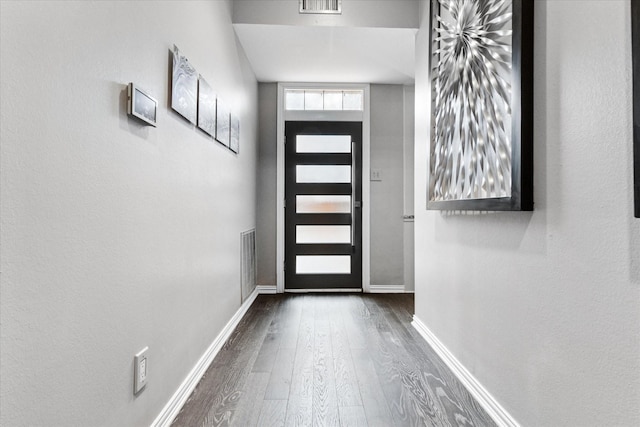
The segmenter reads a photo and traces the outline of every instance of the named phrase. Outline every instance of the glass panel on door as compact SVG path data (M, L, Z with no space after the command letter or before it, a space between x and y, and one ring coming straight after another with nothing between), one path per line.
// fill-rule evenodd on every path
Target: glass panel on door
M352 147L350 135L298 135L296 139L296 153L350 153Z
M296 243L301 244L337 243L347 244L351 243L351 226L347 225L296 225Z
M351 213L351 196L329 195L296 195L296 213Z
M296 256L296 274L350 274L351 270L351 256Z
M296 165L296 183L351 183L351 166L345 165Z

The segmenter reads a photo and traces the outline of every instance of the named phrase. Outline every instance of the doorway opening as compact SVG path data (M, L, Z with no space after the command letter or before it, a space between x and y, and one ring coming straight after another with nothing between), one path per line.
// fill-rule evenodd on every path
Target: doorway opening
M335 122L287 121L285 125L286 154L285 167L285 290L362 291L362 122Z
M362 177L369 177L370 138L369 125L369 84L319 84L279 83L278 89L277 202L277 292L336 291L368 292L370 284L369 180Z

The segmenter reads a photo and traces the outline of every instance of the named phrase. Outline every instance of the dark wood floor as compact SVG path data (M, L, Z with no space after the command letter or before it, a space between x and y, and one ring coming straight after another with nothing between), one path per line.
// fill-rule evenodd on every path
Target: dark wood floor
M491 426L495 425L410 324L413 313L413 296L406 294L373 295L369 294L330 295L314 294L260 295L212 364L175 420L174 426L368 426Z

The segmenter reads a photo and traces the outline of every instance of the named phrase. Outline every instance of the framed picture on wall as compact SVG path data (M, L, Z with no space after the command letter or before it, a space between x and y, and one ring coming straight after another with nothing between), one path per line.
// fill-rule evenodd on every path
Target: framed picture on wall
M127 107L128 114L150 125L155 127L157 123L157 118L158 104L157 100L144 91L138 86L131 82L128 86L128 109Z
M229 148L235 153L239 153L240 133L240 123L239 119L235 114L231 114L230 119L230 144Z
M173 56L172 77L171 108L177 112L190 122L196 125L197 115L198 76L195 69L189 62L187 58L179 52L178 48L175 45L172 52Z
M197 126L206 133L212 137L215 137L216 127L216 95L212 88L200 74L198 81L198 98L197 121Z
M632 29L632 52L633 74L633 142L634 164L634 216L640 219L640 5L638 1L632 0L631 3Z
M215 139L219 142L227 147L231 146L230 145L230 112L225 103L219 98L217 98L216 119L216 135Z
M533 209L533 22L534 2L527 0L431 0L430 38L431 106L431 127L429 160L427 208L437 210L504 210L527 211Z

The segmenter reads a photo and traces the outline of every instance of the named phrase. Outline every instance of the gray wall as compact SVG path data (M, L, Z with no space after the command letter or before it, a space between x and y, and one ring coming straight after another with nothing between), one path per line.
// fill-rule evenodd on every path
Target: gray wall
M255 227L255 187L257 115L257 82L231 27L231 1L146 2L32 2L4 1L0 2L1 91L1 261L0 426L143 426L152 422L199 359L240 306L239 232ZM174 42L241 118L241 152L237 157L169 109L169 50ZM158 128L146 127L126 117L126 86L132 80L159 100ZM133 396L133 355L149 345L149 384L137 398Z
M419 4L418 0L349 0L342 3L342 14L338 15L324 14L299 14L298 0L234 0L233 23L245 24L289 25L312 26L316 25L329 26L401 28L418 28L419 23L418 16Z
M414 155L415 133L415 86L404 86L404 160L403 164L404 170L404 187L403 191L404 195L404 215L410 216L414 216ZM412 219L404 221L404 285L405 291L414 291L415 285L415 277L414 222Z
M371 85L371 167L382 171L382 182L371 182L371 284L383 286L408 284L408 290L413 289L413 253L412 234L407 235L406 228L412 229L412 224L403 224L403 212L412 207L411 194L405 198L405 159L413 159L413 87L398 85ZM272 83L259 83L260 107L259 156L257 182L258 193L257 200L258 284L275 286L276 280L276 141L277 85ZM411 150L405 157L405 150Z
M404 205L404 86L396 85L371 85L371 171L380 170L382 181L370 181L371 198L371 286L404 285L404 225L403 221Z
M257 285L276 286L276 250L277 202L276 198L277 182L277 83L259 83L259 128L257 186L257 194L256 241L258 266L257 271Z
M632 110L630 9L628 1L535 1L535 136L535 212L458 215L426 211L426 171L429 134L429 121L416 120L416 314L522 426L640 426L640 220L633 218L632 181ZM428 117L428 0L423 1L422 28L417 39L416 117Z

